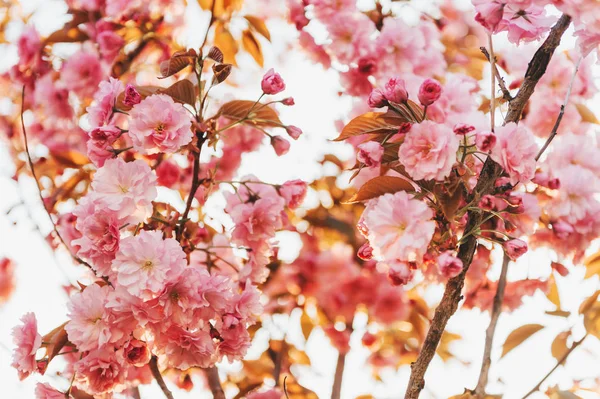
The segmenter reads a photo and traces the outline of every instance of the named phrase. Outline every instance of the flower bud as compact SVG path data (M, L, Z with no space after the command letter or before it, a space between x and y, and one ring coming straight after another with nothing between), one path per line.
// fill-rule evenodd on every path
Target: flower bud
M283 80L279 74L274 72L274 69L270 69L264 76L261 83L261 87L264 93L268 95L272 95L277 94L281 92L285 89L285 84Z
M275 151L278 156L282 156L286 154L289 150L290 146L290 143L286 140L282 138L279 136L273 136L271 139L271 144Z
M388 277L393 285L405 285L412 280L413 276L413 271L409 263L400 261L394 261L389 263Z
M373 258L373 249L370 245L369 242L365 242L359 249L357 253L357 255L360 259L365 260L369 260Z
M286 131L291 138L295 140L297 140L302 134L302 130L296 126L290 125L286 127Z
M442 88L440 84L437 80L431 79L426 79L421 85L419 91L418 98L421 104L425 106L429 106L439 99L442 92Z
M485 131L481 132L477 132L475 138L475 142L476 146L479 150L483 152L487 152L491 151L494 147L496 143L497 139L494 133L489 131Z
M133 85L129 84L128 83L125 89L125 96L123 100L123 104L127 106L132 107L142 101L142 98L140 94Z
M150 361L151 355L146 343L142 341L136 339L132 339L125 348L125 357L128 363L136 367L141 367L145 365Z
M286 105L287 106L291 106L295 105L295 101L294 101L293 97L289 97L282 100L282 104Z
M552 224L552 229L555 235L560 239L565 239L567 238L575 231L572 225L562 220L559 220L553 223Z
M517 239L512 239L503 243L504 250L509 257L513 261L517 259L525 253L526 253L528 249L527 244L523 240Z
M475 130L474 126L462 123L459 123L455 125L453 130L456 135L465 135L470 132Z
M402 103L408 101L408 93L406 89L404 80L403 80L398 77L392 77L386 84L384 88L383 93L384 97L390 102L397 103Z
M363 163L368 167L376 167L380 165L381 161L384 151L383 146L379 143L374 141L370 141L359 145L358 146L357 160Z
M369 107L374 108L381 108L387 105L387 101L383 94L383 92L379 89L373 89L369 96L368 101L368 103Z
M437 260L438 268L440 272L443 276L447 278L451 278L456 276L462 271L463 267L463 262L456 257L452 255L452 251L446 251L438 256Z

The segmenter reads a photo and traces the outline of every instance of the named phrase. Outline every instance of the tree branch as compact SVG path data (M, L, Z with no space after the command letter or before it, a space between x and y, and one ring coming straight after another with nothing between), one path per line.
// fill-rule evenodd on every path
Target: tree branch
M511 101L513 98L506 86L505 79L501 76L497 67L495 58L494 56L493 72L498 82L499 87L503 94L503 98L507 101ZM491 62L491 57L488 51L485 47L480 47L481 52L482 52L489 62Z
M477 244L477 237L473 233L459 246L458 255L464 266L461 273L448 281L441 301L436 310L418 359L411 365L411 374L404 399L416 399L425 385L424 377L428 367L435 354L436 349L449 319L455 312L461 299L465 276L473 259ZM546 40L537 51L529 64L523 83L518 93L510 103L505 123L518 122L522 112L528 100L533 93L537 83L543 75L554 52L560 43L561 37L569 25L571 20L569 16L563 15L551 30ZM491 192L495 181L501 174L502 168L489 158L485 161L476 186L467 202L471 201ZM468 214L468 220L464 230L467 235L482 222L482 210L470 210Z
M508 267L510 260L506 253L504 253L502 267L497 289L493 302L493 305L491 313L491 319L488 327L486 331L486 338L483 357L481 370L478 383L475 389L475 393L478 398L482 398L484 395L488 380L490 365L491 367L491 351L497 323L502 309L502 306L506 284Z
M204 133L196 132L198 151L193 154L193 161L192 182L189 195L186 202L186 207L182 216L180 220L180 224L177 228L176 235L176 240L181 242L182 235L185 229L185 224L188 218L194 198L195 194L198 189L200 185L200 180L199 176L200 170L200 159L201 149L205 139L200 136Z
M536 156L535 160L538 161L544 152L550 144L556 135L564 114L566 106L568 104L573 84L581 63L583 56L580 56L575 66L575 69L573 74L563 103L550 135L545 143Z
M151 372L165 396L168 399L174 399L173 395L167 386L164 380L158 367L157 358L156 356L152 356L151 361L150 359L149 365Z
M213 395L213 399L226 399L223 389L221 385L220 378L218 373L218 369L214 366L206 369L205 370L209 387Z
M344 371L346 354L339 352L338 356L332 389L331 399L340 399L341 395L341 391Z
M587 338L588 334L586 332L586 335L578 341L574 342L571 348L569 348L565 354L560 358L552 369L539 381L537 385L528 392L522 399L525 399L537 391L538 391L542 384L561 364L565 362L568 357L577 347L581 345L586 338Z

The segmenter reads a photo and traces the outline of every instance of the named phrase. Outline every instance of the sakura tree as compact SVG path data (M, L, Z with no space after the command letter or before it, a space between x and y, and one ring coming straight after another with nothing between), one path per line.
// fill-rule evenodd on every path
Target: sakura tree
M487 329L477 327L485 342L475 366L477 378L464 378L454 398L500 398L504 392L494 373L499 345L503 356L534 335L551 334L554 362L523 396L582 397L598 390L597 375L554 386L553 375L578 348L600 338L599 255L594 253L600 231L600 168L594 103L600 71L595 63L600 42L600 5L595 0L477 0L462 2L288 0L279 4L257 0L139 1L70 0L63 28L42 36L16 1L4 10L4 29L21 19L19 36L3 45L17 51L18 61L2 76L6 106L1 109L5 143L15 168L14 181L32 180L52 231L43 233L54 252L69 255L66 313L48 332L39 330L35 313L26 313L13 331L14 346L12 364L21 380L39 377L36 398L142 398L146 386L155 384L166 398L205 393L215 398L317 398L310 374L317 367L306 351L319 330L338 354L330 389L332 399L375 397L375 393L344 391L346 364L357 343L368 353L364 370L378 380L389 371L411 371L409 380L395 379L396 391L408 398L433 397L430 366L437 355L448 369L459 356L451 348L466 332L446 329L454 313L485 312ZM244 156L269 151L283 157L304 138L300 127L311 116L296 112L285 82L305 79L302 75L283 76L265 63L264 51L300 52L340 82L339 101L327 115L337 115L335 142L304 150L322 154L316 180L264 181L246 171ZM551 307L510 333L503 344L495 337L503 316L522 307L527 300L546 296ZM15 261L0 260L0 301L8 307L15 284ZM535 278L519 272L533 251L546 263L536 266ZM191 12L204 17L194 46L185 27L198 24ZM296 31L278 47L269 42L289 30ZM575 280L587 289L565 291L565 282ZM245 72L244 61L263 68L260 74ZM329 89L306 82L314 97ZM293 246L298 253L291 259L279 255Z

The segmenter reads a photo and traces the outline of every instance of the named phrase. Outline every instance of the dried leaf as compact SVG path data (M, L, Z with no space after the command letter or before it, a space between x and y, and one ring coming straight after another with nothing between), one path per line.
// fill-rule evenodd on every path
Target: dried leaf
M504 343L501 357L503 357L512 350L518 346L531 336L537 332L544 328L544 326L537 324L528 324L522 326L511 332Z
M397 118L413 123L419 123L424 120L425 116L423 109L417 104L408 99L406 103L400 104L393 103L393 108L391 107L387 114L395 114Z
M165 89L161 89L158 93L169 95L174 101L187 104L194 106L196 101L196 94L194 85L191 81L187 80L182 80L175 83L169 87Z
M230 64L215 64L212 68L214 73L213 80L213 85L216 85L221 83L227 79L227 78L230 74L232 69L232 65Z
M556 336L552 343L551 348L551 354L555 359L560 360L563 356L568 350L567 345L567 340L571 333L570 331L566 331L561 333Z
M248 21L249 25L260 34L268 40L270 41L271 39L270 33L264 21L261 19L257 17L249 15L246 15L244 18Z
M89 158L84 154L80 152L73 150L68 150L63 152L53 152L52 156L65 167L74 168L79 168L90 163Z
M312 331L314 327L314 322L313 324L312 320L308 314L304 311L303 312L300 319L300 321L301 329L304 337L307 342L309 338Z
M397 120L397 118L393 120L387 117L387 113L375 112L369 112L353 119L344 127L340 135L334 141L341 141L351 137L366 134L372 134L383 133L388 134L397 131L399 124L394 124Z
M600 275L600 252L596 252L595 254L591 255L585 259L583 263L586 268L586 273L584 278L586 279L596 275Z
M222 105L216 116L223 116L235 121L246 118L249 119L243 123L253 124L263 126L268 126L277 127L281 125L281 122L276 111L269 106L260 103L256 104L254 101L240 100L235 100Z
M445 362L454 357L454 355L449 348L452 342L459 340L463 337L457 334L451 333L447 331L444 331L441 338L440 343L436 351L436 352L442 359Z
M591 334L600 339L600 302L593 302L593 304L585 311L584 316L584 326L589 334Z
M58 355L65 345L69 342L67 334L64 328L66 324L66 322L42 337L42 342L48 343L43 346L46 348L46 355L48 359L48 363L57 355Z
M561 310L561 303L558 289L556 281L554 277L554 275L551 275L549 279L549 292L548 290L547 298L555 305L557 310Z
M462 198L463 193L461 180L457 180L456 184L450 187L445 187L441 185L434 185L434 193L438 203L440 204L443 213L445 217L448 221L453 221L456 213L460 205Z
M583 314L587 312L597 301L599 296L600 296L600 290L599 290L583 301L579 308L579 314Z
M369 200L388 193L395 193L399 191L414 191L414 188L412 184L406 180L398 177L388 176L380 176L366 182L358 191L355 195L350 198L346 203L354 203Z
M223 63L223 57L224 57L222 52L218 47L214 46L212 46L209 51L207 57L219 63Z
M600 124L600 122L593 112L585 105L583 104L575 104L576 107L583 121L589 123L596 124Z
M242 43L244 48L254 59L261 68L264 64L264 58L262 52L261 46L260 44L252 32L248 30L244 30L242 33Z

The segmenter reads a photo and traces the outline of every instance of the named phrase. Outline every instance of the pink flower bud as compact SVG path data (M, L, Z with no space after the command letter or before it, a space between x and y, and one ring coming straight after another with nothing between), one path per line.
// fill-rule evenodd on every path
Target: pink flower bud
M569 270L562 264L557 262L552 262L551 264L551 268L557 272L560 275L564 277L568 275L569 274Z
M546 187L550 189L559 189L560 187L560 181L558 178L554 178L550 177L547 173L539 172L538 172L531 181L541 186Z
M286 131L290 137L296 140L302 135L302 130L295 126L291 125L286 127Z
M125 357L128 363L136 367L142 367L150 361L151 355L146 343L133 338L125 348Z
M528 249L527 244L523 240L517 239L512 239L507 241L503 244L505 252L509 257L513 261L517 259L525 253L526 253Z
M384 151L383 147L380 143L373 141L369 141L358 146L357 160L364 163L368 167L376 167L380 165L381 161Z
M294 101L293 97L289 97L282 100L282 104L286 105L287 106L291 106L295 105L295 101Z
M412 280L414 274L412 269L409 263L400 261L395 261L389 263L388 277L393 285L405 285Z
M140 94L133 85L129 84L128 83L125 89L125 96L123 102L126 106L128 106L132 107L137 104L141 102L142 99Z
M496 32L497 27L502 19L504 10L504 4L494 0L493 1L486 0L482 1L477 1L475 7L477 13L474 19L481 24L485 28L492 33Z
M373 249L370 245L369 242L365 242L359 249L357 253L357 255L360 259L365 260L369 260L373 258Z
M442 92L442 88L440 84L437 80L431 79L426 79L421 85L419 91L418 98L421 104L425 106L429 106L439 99Z
M464 135L471 132L475 130L474 126L462 123L459 123L455 125L453 130L456 135Z
M456 276L462 271L463 267L463 262L456 257L452 255L452 251L446 251L438 256L437 260L438 268L440 272L443 276L447 278L451 278Z
M100 52L102 57L112 62L126 42L124 39L113 31L108 30L102 32L97 35L96 40L98 44Z
M373 89L369 96L368 101L368 103L369 107L374 108L381 108L387 105L387 101L383 93L380 89Z
M400 134L404 134L408 133L411 129L412 125L410 122L404 122L399 126L398 133Z
M403 80L398 77L392 77L386 84L384 88L383 93L384 97L390 102L397 103L402 103L408 101L408 93L406 89L404 80Z
M564 221L560 220L553 223L552 224L552 229L555 235L560 239L565 239L575 231L572 225Z
M476 146L479 150L483 152L487 152L491 151L494 147L496 143L497 139L494 133L489 131L485 131L481 132L477 132L475 138L475 142Z
M490 195L484 195L479 202L479 208L483 209L484 210L492 210L494 209L496 204L496 200L494 196Z
M174 163L170 160L164 160L155 170L157 176L157 180L160 185L165 187L172 188L179 181L181 173L180 168Z
M113 125L106 125L108 126L103 126L92 129L88 134L91 140L93 140L99 144L110 144L114 143L121 134L121 130L117 127Z
M377 64L375 58L370 56L368 57L363 57L358 60L358 71L362 74L367 75L371 75L376 72L377 68Z
M290 143L286 140L282 138L279 136L274 136L271 140L271 144L275 151L278 156L282 156L286 154L289 150L290 146Z
M281 92L285 89L285 84L283 80L279 74L274 72L274 69L270 69L264 76L261 83L261 87L264 93L268 95L272 95L277 94Z
M285 200L288 208L293 209L297 208L302 202L307 192L307 184L300 180L293 180L285 182L280 188L279 191L281 195Z
M367 347L369 347L376 343L377 339L377 337L369 332L365 332L361 340L363 345Z

